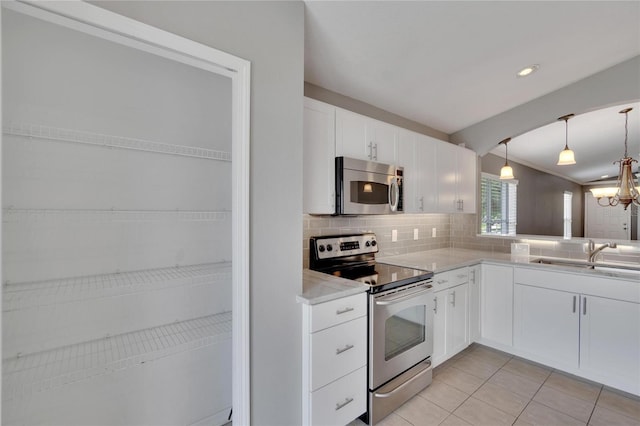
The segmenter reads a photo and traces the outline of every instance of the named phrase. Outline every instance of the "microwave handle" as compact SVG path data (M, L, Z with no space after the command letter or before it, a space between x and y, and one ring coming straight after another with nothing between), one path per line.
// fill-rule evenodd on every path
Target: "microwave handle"
M390 207L393 212L397 211L400 195L399 185L396 179L394 177L389 185L388 196L388 200Z

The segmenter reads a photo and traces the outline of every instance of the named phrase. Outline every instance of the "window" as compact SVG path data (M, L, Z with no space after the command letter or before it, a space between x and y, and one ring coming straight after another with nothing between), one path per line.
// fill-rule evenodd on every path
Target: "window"
M564 239L571 239L572 235L572 201L572 192L568 191L564 191L564 207L563 212L564 234Z
M516 235L517 203L517 180L500 180L498 176L482 173L481 182L481 234Z

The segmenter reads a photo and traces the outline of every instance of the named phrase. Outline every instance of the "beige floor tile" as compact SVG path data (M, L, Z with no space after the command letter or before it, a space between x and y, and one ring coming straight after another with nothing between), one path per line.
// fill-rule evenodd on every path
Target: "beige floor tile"
M449 368L451 365L446 362L442 364L433 369L432 374L434 379L439 375Z
M376 426L413 426L409 422L394 412L389 415L382 420L378 423L376 423Z
M469 423L458 417L452 414L450 416L445 419L446 420L439 425L441 426L471 426Z
M534 394L538 391L540 384L527 378L504 370L500 370L490 378L488 382L501 386L526 398L532 398Z
M545 385L535 395L533 400L546 406L554 409L570 416L584 422L588 422L593 410L595 404L575 397L549 386Z
M453 414L473 425L490 425L494 426L501 425L512 425L516 419L516 417L506 413L486 403L472 397L464 402Z
M420 396L415 396L393 412L400 416L415 426L426 426L437 425L446 419L450 413Z
M564 374L554 371L547 379L544 384L571 395L572 396L591 402L595 402L600 392L602 386L594 383L581 380L575 377Z
M500 369L499 365L489 363L478 357L474 357L473 355L469 355L457 360L452 366L475 376L485 380L491 377L494 373Z
M616 411L613 411L597 405L589 421L589 425L594 426L640 426L640 419L634 419L623 415Z
M532 401L518 418L516 425L551 426L575 426L583 425L587 424L546 406L533 401Z
M530 399L513 392L503 387L487 382L474 393L473 397L491 405L507 413L517 417L521 413L528 403Z
M552 372L552 369L546 367L520 358L513 358L507 362L502 369L528 378L535 381L544 382Z
M431 385L419 393L419 395L430 401L451 413L468 398L470 395L442 381L433 381Z
M632 397L628 397L608 389L603 389L597 401L597 405L619 413L635 419L640 419L640 399Z
M471 394L477 390L484 382L484 380L458 369L454 367L450 367L437 376L433 381L441 381L462 391L468 394Z
M488 363L501 367L507 363L512 357L511 355L484 346L478 345L469 350L467 356L471 356Z

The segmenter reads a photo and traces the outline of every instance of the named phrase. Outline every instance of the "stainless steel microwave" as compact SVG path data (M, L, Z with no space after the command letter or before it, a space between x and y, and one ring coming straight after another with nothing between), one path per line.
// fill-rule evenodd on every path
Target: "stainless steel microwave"
M335 157L336 185L336 215L394 214L403 212L403 167L344 157Z

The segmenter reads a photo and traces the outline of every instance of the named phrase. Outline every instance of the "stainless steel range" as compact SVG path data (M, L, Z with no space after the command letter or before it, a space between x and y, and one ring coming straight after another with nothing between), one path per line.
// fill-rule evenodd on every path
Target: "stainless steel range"
M369 324L368 349L368 411L362 419L370 425L375 424L432 382L431 357L433 350L433 309L432 282L433 272L396 266L377 262L374 257L378 250L376 236L372 233L314 237L310 238L310 269L361 282L369 286L368 320Z

